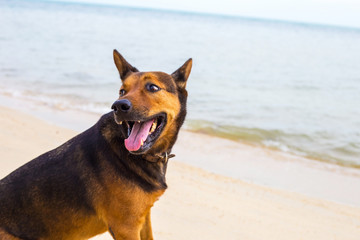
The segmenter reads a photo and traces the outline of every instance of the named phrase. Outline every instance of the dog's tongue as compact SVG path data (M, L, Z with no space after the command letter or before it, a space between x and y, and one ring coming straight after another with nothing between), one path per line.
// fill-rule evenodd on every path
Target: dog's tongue
M151 127L154 121L154 119L144 122L135 122L132 128L130 135L126 140L125 138L125 147L130 151L135 151L139 150L142 144L141 143L145 141L147 137Z

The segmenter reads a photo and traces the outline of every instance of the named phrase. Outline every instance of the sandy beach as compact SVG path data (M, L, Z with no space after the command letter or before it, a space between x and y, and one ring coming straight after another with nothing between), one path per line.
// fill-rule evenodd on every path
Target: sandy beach
M176 158L169 163L167 175L168 189L152 209L152 219L154 234L156 239L262 239L359 239L360 233L360 179L358 170L304 159L283 153L182 130L174 151ZM4 177L13 170L42 153L56 147L79 132L58 126L32 115L0 106L0 178ZM110 235L104 234L93 239L111 239ZM228 176L213 173L214 166L218 168L218 173L226 172Z

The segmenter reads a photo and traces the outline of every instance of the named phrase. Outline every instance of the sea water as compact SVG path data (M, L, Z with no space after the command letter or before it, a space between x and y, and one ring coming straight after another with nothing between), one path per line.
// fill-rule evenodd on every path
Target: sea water
M261 146L272 148L315 159L360 168L360 29L355 29L224 16L129 8L125 7L38 1L24 1L2 0L0 4L0 94L7 95L59 109L68 109L99 113L108 112L113 101L117 99L121 82L112 58L112 50L117 49L129 62L142 71L158 70L171 73L183 64L189 57L193 57L193 68L187 87L189 94L187 120L184 127L192 130Z

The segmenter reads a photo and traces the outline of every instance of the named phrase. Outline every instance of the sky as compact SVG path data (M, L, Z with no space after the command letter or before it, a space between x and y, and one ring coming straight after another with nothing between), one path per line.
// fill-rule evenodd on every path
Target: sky
M352 27L360 28L360 0L299 0L295 1L289 0L65 0L63 1L109 4L147 8L164 9L208 13L231 15L256 18L267 19L291 21L299 22Z

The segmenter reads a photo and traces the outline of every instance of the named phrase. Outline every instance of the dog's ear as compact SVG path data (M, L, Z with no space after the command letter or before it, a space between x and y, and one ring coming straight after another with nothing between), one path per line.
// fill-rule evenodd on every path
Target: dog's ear
M186 87L186 83L191 71L192 65L192 58L191 58L187 60L181 67L171 74L171 75L174 79L176 83L179 88L184 88Z
M137 69L129 64L121 54L115 49L114 48L113 55L115 64L119 72L121 80L124 80L126 76L127 75L132 72L138 72L138 69Z

